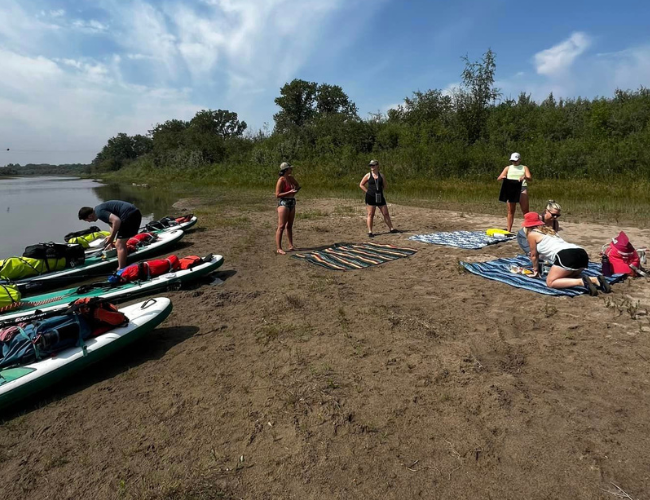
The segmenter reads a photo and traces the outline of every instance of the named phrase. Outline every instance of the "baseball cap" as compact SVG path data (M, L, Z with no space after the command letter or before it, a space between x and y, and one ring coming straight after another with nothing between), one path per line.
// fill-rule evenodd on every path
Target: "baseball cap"
M377 160L372 160L369 162L369 166L374 166L379 165L379 161Z
M293 168L293 166L287 162L282 162L280 166L280 172L281 172L290 168Z
M510 158L510 161L519 161L521 157L521 155L519 153L515 152L514 154L513 152Z

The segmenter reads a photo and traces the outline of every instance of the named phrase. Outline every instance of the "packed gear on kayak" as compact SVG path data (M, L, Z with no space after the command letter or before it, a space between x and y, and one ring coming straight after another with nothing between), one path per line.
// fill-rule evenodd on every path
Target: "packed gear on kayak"
M179 269L184 270L191 269L196 266L204 262L207 262L211 260L214 255L210 254L204 258L201 258L197 256L188 256L180 259L179 264Z
M84 249L81 245L73 244L67 244L48 242L50 243L40 243L26 247L22 257L47 261L50 259L65 259L65 267L73 267L84 264L85 260L85 254Z
M129 253L136 251L140 247L147 245L157 240L157 236L151 233L140 233L132 237L127 240L127 249Z
M69 242L70 239L83 236L94 233L99 232L101 232L100 228L96 226L92 226L89 228L69 233L64 236L64 241Z
M21 257L12 257L0 261L0 278L9 281L22 279L37 276L51 272L65 269L67 261L63 258L59 259L36 259Z
M175 255L171 255L165 259L157 259L138 263L130 265L116 273L117 281L121 283L137 281L145 281L157 276L180 269L179 268L179 258Z
M162 218L158 220L149 222L145 227L146 231L157 231L162 230L179 225L185 223L190 222L194 216L194 214L190 214L180 217L175 217L167 216Z
M66 235L65 240L68 243L81 245L85 250L91 246L90 243L100 239L105 239L110 235L110 231L102 231L95 226L92 227L98 230L94 231L88 232L86 234L75 236L70 236L70 234Z
M126 283L137 281L146 281L158 276L171 272L179 270L188 270L202 263L211 261L213 257L211 254L203 258L196 256L188 256L180 259L175 255L171 255L164 259L157 259L133 264L117 272L108 278L108 282L112 284Z
M128 324L128 318L113 305L100 299L81 299L72 304L68 309L52 314L45 314L30 321L0 328L0 370L12 366L19 366L39 361L65 349L75 346L83 347L86 340L106 332L115 327Z

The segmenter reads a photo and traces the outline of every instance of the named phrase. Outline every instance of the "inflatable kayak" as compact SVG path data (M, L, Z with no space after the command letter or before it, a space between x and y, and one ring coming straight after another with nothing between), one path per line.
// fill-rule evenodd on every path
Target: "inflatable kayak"
M189 269L176 271L163 274L146 281L137 281L112 285L107 282L82 286L33 296L18 303L16 307L0 315L0 323L7 320L19 318L28 321L29 317L37 313L65 309L71 302L83 298L99 297L109 299L111 303L120 303L137 297L160 292L178 287L207 275L219 268L225 262L222 255L210 255L204 258L203 262Z
M165 227L160 223L166 219L172 219L170 218L165 218L158 221L154 221L141 228L140 233L149 232L156 234L182 229L185 232L196 224L199 219L193 215L184 221L179 223L172 220L171 222L163 222L171 225ZM106 237L101 237L89 242L86 253L91 253L104 246L106 241ZM178 218L182 220L186 218Z
M166 298L155 298L119 309L128 319L128 325L113 328L107 332L85 340L83 346L69 348L56 353L52 356L30 364L0 370L0 408L14 403L55 383L133 342L155 328L168 317L172 309L171 301Z
M57 287L63 284L86 279L97 275L109 273L118 266L117 255L107 256L101 254L86 256L84 264L78 266L13 281L13 284L18 285L22 293L26 294L31 291ZM184 234L182 230L175 230L158 234L156 240L144 246L138 248L128 256L128 262L133 262L168 250L182 238ZM6 284L6 281L0 281L0 284Z

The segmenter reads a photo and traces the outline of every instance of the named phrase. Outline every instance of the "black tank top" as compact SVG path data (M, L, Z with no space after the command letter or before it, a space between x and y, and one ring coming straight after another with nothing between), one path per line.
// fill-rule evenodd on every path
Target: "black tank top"
M370 172L369 177L367 184L367 193L373 197L377 192L382 193L383 191L383 180L380 173L376 180Z

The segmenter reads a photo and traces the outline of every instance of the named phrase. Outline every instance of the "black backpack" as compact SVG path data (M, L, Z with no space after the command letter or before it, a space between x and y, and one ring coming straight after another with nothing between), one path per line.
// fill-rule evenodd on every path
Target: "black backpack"
M85 260L85 250L81 245L73 244L67 244L48 242L50 243L40 243L26 247L22 257L44 260L53 259L66 259L66 267L73 267L84 264Z
M86 229L74 232L69 233L65 235L64 239L67 243L70 239L74 238L101 231L99 227L95 226L92 226Z
M178 225L174 217L166 216L156 221L152 221L148 223L145 227L147 231L156 231L165 229L174 226Z

